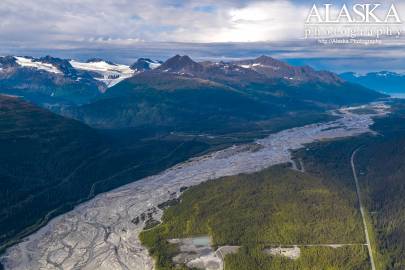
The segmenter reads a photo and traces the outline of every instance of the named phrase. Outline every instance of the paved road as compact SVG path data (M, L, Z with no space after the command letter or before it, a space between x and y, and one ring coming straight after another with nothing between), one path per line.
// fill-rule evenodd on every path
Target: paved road
M358 198L361 213L363 222L367 245L370 259L371 267L372 270L376 270L374 259L371 246L369 234L365 217L365 212L361 197L360 186L359 186L357 174L354 163L354 159L356 154L360 148L358 148L352 153L351 160L351 164L353 176L356 186L356 190Z

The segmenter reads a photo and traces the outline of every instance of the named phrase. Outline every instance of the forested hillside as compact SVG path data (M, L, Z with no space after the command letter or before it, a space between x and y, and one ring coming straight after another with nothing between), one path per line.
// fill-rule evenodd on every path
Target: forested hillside
M366 136L333 142L319 143L311 145L307 150L297 153L304 161L307 170L313 174L321 174L334 181L339 178L344 187L352 185L352 178L349 163L351 154L355 149L359 149L355 159L361 188L367 208L367 215L371 226L373 251L378 270L394 270L404 269L405 265L405 200L405 107L403 101L396 101L393 105L393 111L388 117L377 119L373 129L378 132L378 136Z
M156 135L157 131L143 130L109 131L97 131L79 122L61 117L17 98L0 95L0 210L0 250L43 225L52 217L68 210L79 202L92 197L98 193L108 190L157 172L194 155L205 151L211 146L207 143L191 139L172 136L160 137Z
M90 128L76 121L68 120L13 97L0 96L0 176L1 180L0 193L0 243L4 241L21 230L29 224L34 224L38 219L49 211L59 207L62 202L68 203L81 192L82 188L72 186L73 181L83 182L74 178L75 173L83 167L94 157L102 151L102 143L97 133Z
M287 245L364 243L364 239L360 217L351 193L345 195L325 178L319 178L281 166L277 166L258 173L227 177L218 180L210 181L186 190L180 198L180 203L167 209L163 217L163 223L152 229L143 232L140 237L154 257L158 269L176 269L172 259L178 251L174 245L166 242L170 238L181 238L207 234L211 237L214 247L230 245L243 247L238 253L227 256L225 261L226 269L331 269L369 269L367 252L365 246L351 246L334 249L323 247L303 248L301 257L297 260L266 255L262 252L266 247Z

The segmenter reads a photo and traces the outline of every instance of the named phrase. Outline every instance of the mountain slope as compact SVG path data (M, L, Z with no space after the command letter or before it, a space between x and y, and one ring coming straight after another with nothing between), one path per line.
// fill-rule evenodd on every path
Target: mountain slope
M93 126L106 128L117 127L133 127L147 125L163 126L175 130L207 132L226 126L231 123L235 125L250 121L260 121L274 117L286 115L293 112L302 112L306 111L319 112L338 106L371 101L383 96L375 92L360 86L346 82L330 72L319 72L307 67L293 67L269 57L262 57L245 62L227 63L221 62L217 63L207 62L197 63L187 56L176 55L154 69L137 74L109 89L101 98L96 101L73 110L62 112L68 115L81 120ZM276 62L279 68L275 70L276 74L256 70L258 62L265 64ZM285 75L294 76L285 78ZM249 67L243 67L249 63Z
M0 251L41 227L53 217L69 210L75 205L96 195L136 180L159 172L177 163L215 147L232 144L235 140L210 140L202 138L193 138L171 135L156 129L95 130L77 121L65 118L15 97L0 95L0 228Z
M252 117L258 119L263 115L270 114L271 110L262 104L258 103L233 89L209 81L192 79L171 74L165 74L153 80L153 83L144 82L150 79L149 74L145 74L121 83L106 93L104 97L93 103L82 106L74 112L73 116L97 127L116 127L157 126L166 127L176 130L188 130L201 131L218 128L232 119L236 121L246 120Z
M0 195L0 244L4 240L22 230L25 226L33 224L39 217L57 205L62 200L74 195L68 193L72 192L70 174L84 162L99 151L101 143L100 138L94 130L76 121L66 119L34 106L19 99L0 95L0 149L0 176L1 180ZM52 187L53 192L49 193L45 190ZM58 185L66 190L58 189Z
M89 102L96 99L100 95L100 91L104 86L87 74L82 74L73 68L67 60L60 59L47 56L47 57L36 59L24 57L6 57L0 58L0 92L15 95L23 96L27 99L44 106L52 105L61 103L64 104L81 104Z
M108 88L113 86L126 79L131 77L135 74L158 67L161 63L144 58L139 59L131 66L117 64L98 58L93 58L83 62L52 57L48 56L39 58L14 56L7 56L5 57L0 57L0 93L22 96L27 99L41 106L49 108L62 106L64 105L75 106L92 102L101 96Z
M157 126L179 131L210 132L222 128L234 127L249 122L261 121L276 117L282 117L291 113L320 112L339 106L372 101L383 96L366 88L344 81L334 74L326 71L317 71L309 67L296 67L264 55L255 59L230 62L196 62L187 56L176 55L163 63L140 57L132 66L120 65L96 58L83 62L50 57L35 58L25 57L0 57L0 92L19 96L66 116L72 117L95 127L106 128L119 128L149 126Z
M232 62L235 64L245 68L251 69L266 76L266 77L271 78L286 79L286 80L302 82L317 81L333 84L343 83L343 80L336 75L330 72L324 71L316 71L308 66L298 66L298 67L289 65L286 63L264 55L254 59L244 60Z

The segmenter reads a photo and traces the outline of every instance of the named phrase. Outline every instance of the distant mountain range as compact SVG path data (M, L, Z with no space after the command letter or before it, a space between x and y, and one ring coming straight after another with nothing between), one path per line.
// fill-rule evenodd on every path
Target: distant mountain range
M49 56L40 58L7 56L5 57L0 57L0 91L4 93L22 96L34 102L44 106L51 106L57 104L64 104L77 105L87 103L93 101L108 89L123 80L132 76L137 73L157 67L160 63L147 59L140 59L130 67L125 65L119 65L96 57L85 62L56 58Z
M80 120L92 126L103 128L113 128L136 127L147 125L167 127L171 129L199 131L221 127L230 123L235 124L246 121L259 121L278 116L305 111L321 111L338 106L367 102L383 97L383 95L356 84L347 82L335 74L327 71L317 71L308 66L296 67L267 56L262 56L255 59L227 62L197 62L186 56L177 55L164 62L141 58L130 66L117 64L97 58L82 62L51 57L38 58L9 56L0 58L0 92L13 95L20 95L31 101L64 115Z
M262 56L256 59L233 62L196 62L187 56L176 55L154 69L139 73L108 89L104 95L96 101L79 107L64 113L83 121L93 126L106 128L131 127L150 124L169 127L181 130L203 131L209 128L214 130L224 126L248 120L259 121L293 112L308 111L320 111L342 105L371 101L384 96L378 93L358 85L346 82L335 74L325 71L317 71L309 67L295 67L266 56Z
M375 72L364 74L358 74L353 72L349 72L340 74L340 77L343 79L351 82L360 84L368 88L385 93L394 95L397 94L405 94L405 74L387 71L383 71L379 72Z

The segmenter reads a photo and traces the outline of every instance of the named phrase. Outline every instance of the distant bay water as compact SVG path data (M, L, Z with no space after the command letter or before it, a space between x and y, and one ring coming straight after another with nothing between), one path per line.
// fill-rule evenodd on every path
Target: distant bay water
M405 93L391 93L389 94L392 98L396 98L405 99Z

